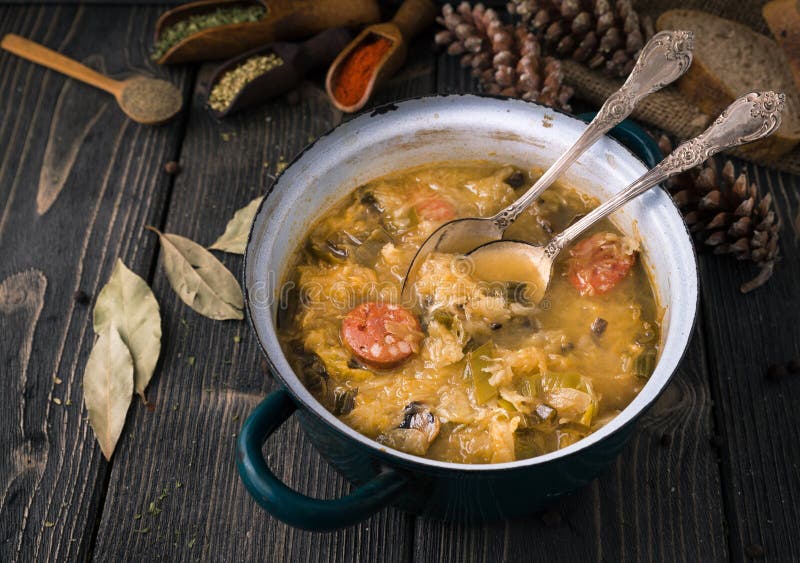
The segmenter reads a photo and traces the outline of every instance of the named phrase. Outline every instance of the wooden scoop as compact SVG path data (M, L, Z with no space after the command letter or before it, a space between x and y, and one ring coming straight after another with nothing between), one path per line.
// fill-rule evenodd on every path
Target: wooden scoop
M344 112L351 113L360 110L367 102L377 84L393 75L404 64L407 54L407 45L414 36L434 21L437 10L434 4L429 0L406 0L400 7L391 22L368 26L343 50L330 66L326 79L326 90L334 106ZM389 40L391 45L372 73L359 100L354 103L347 103L337 99L335 93L340 75L349 56L358 48L381 38Z
M244 109L258 105L269 99L295 88L310 70L329 64L340 50L352 39L352 33L345 28L330 28L301 43L277 42L257 48L223 63L214 73L210 81L209 93L225 74L242 64L252 57L261 55L274 54L281 58L282 64L260 75L245 84L224 111L212 110L216 117L222 118Z
M0 47L16 55L71 77L112 94L116 99L123 112L134 121L148 125L163 123L176 115L182 108L183 96L177 88L167 81L141 76L132 77L123 81L115 80L41 45L14 34L7 34L0 42Z
M194 15L211 13L220 8L245 7L261 4L267 9L264 17L257 21L216 26L192 34L172 46L157 62L164 64L209 60L226 59L273 41L294 40L305 38L331 27L354 27L378 21L380 16L377 0L252 0L200 0L182 5L162 14L156 24L156 40L163 30Z

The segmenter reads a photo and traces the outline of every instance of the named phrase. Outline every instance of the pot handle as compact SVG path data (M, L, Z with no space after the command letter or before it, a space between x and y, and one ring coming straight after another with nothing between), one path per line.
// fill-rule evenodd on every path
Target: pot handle
M640 159L644 161L648 168L652 168L662 160L663 156L660 149L654 139L648 134L638 125L630 120L626 119L610 130L609 135L619 141L637 155ZM581 120L589 122L594 118L597 112L587 112L576 116Z
M407 479L395 470L387 469L340 499L324 500L311 498L291 489L276 477L268 467L262 453L262 446L270 435L280 427L297 408L288 392L280 389L267 396L256 408L243 425L237 441L237 466L241 479L252 496L266 511L289 525L313 531L330 531L356 524L388 505L407 483Z

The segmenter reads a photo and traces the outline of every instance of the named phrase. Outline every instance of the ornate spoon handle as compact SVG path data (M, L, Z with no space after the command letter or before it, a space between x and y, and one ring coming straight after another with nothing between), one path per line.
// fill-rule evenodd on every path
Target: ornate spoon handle
M643 98L676 80L688 69L692 61L693 35L691 31L663 31L654 35L643 48L633 69L622 87L607 99L595 117L578 139L538 180L530 189L517 200L492 218L501 230L506 228L584 152L607 132L631 114L637 103Z
M749 93L735 100L714 122L711 126L698 136L680 145L657 165L616 195L596 208L559 234L555 236L547 246L546 252L549 256L553 256L570 243L590 226L618 209L626 203L666 179L696 166L722 150L757 140L772 134L780 125L785 96L771 91L761 93L755 92Z

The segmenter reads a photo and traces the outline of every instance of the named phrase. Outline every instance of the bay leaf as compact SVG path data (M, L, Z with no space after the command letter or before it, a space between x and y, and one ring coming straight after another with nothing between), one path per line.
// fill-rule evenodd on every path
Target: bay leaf
M111 325L116 329L132 356L134 365L134 390L146 403L146 398L144 392L153 375L160 354L162 330L159 306L154 295L146 282L125 266L121 259L118 259L108 281L98 295L94 311L94 330L98 335L106 331Z
M235 254L244 254L249 233L254 219L263 198L263 195L251 201L248 205L236 211L233 217L228 223L224 232L209 248Z
M83 383L84 402L89 416L89 422L100 445L103 454L108 461L111 457L121 434L133 395L134 381L134 366L131 354L114 326L109 326L107 330L101 333L95 343L90 355L84 372Z
M241 288L237 280L225 266L205 248L193 241L179 235L162 233L151 227L147 227L159 236L163 253L165 271L173 289L184 302L200 314L216 320L243 319L244 300Z

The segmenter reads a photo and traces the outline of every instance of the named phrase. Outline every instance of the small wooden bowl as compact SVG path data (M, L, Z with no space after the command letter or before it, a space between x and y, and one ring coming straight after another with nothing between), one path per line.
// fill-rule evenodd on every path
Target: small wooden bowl
M331 65L326 77L326 90L333 105L343 112L350 113L359 111L367 102L377 84L390 77L404 64L407 54L407 45L414 36L433 22L437 11L435 5L429 0L406 0L397 11L392 21L368 26L340 53ZM335 89L343 64L353 51L365 42L374 40L375 36L384 37L393 43L377 66L370 79L360 100L352 105L344 105L335 96Z
M193 15L210 13L222 7L243 7L261 4L267 9L266 15L258 21L218 26L194 33L171 47L157 62L161 64L168 64L195 61L225 59L273 41L302 39L331 27L354 27L378 21L380 16L377 0L348 0L344 2L332 0L199 0L179 6L162 14L156 23L155 40L168 27Z

